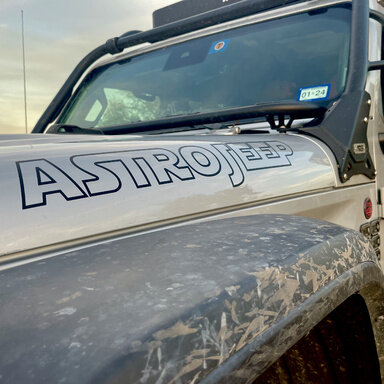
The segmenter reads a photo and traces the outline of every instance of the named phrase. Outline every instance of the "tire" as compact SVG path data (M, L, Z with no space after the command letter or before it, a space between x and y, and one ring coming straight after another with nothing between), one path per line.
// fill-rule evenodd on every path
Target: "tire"
M264 384L287 383L291 384L328 383L361 383L366 384L381 383L380 370L376 347L368 310L362 297L356 294L352 296L342 304L282 356L260 376L252 384Z

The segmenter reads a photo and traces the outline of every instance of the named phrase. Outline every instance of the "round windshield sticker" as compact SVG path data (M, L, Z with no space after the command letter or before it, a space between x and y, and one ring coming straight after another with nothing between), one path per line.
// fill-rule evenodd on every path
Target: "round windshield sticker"
M225 43L221 41L222 42L217 43L214 48L215 51L221 50L225 45Z
M227 47L230 40L231 39L224 39L226 40L217 41L213 43L209 52L209 54L220 52L221 52L225 51Z

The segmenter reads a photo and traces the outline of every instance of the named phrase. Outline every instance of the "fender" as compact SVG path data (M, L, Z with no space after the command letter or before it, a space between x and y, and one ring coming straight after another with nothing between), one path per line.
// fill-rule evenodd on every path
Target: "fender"
M306 218L280 215L258 215L207 222L128 236L79 249L35 258L0 267L0 372L3 382L56 382L65 377L68 382L193 383L242 382L243 374L257 376L326 315L352 294L373 284L383 290L383 277L375 254L368 241L358 233L335 225Z

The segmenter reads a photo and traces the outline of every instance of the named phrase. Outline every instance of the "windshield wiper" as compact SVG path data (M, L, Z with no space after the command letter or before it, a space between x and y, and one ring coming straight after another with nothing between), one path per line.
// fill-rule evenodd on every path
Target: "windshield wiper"
M164 118L152 121L147 121L134 123L123 125L100 128L100 130L103 134L112 135L142 132L153 131L182 127L194 127L208 124L230 122L235 122L239 120L249 119L263 117L270 123L272 129L288 129L294 120L302 118L318 118L323 116L327 108L323 104L295 102L288 103L272 103L226 109L213 112L182 115ZM286 117L289 117L289 122L284 124ZM276 125L276 118L278 122Z
M54 124L50 126L46 133L59 134L86 134L103 135L104 133L98 128L84 128L74 125L66 124L62 124L58 123L60 124Z

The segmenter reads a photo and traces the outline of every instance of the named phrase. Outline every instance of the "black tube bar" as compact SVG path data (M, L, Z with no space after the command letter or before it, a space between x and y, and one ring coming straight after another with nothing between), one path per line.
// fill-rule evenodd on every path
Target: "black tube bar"
M384 14L375 10L370 9L370 18L371 18L383 25L384 25Z
M374 61L369 63L369 67L368 69L369 71L376 70L380 70L384 69L384 60L379 60L381 61Z
M345 93L351 93L357 91L364 91L366 82L366 76L368 69L368 52L369 30L368 26L369 14L369 9L367 0L353 0L352 4L351 41L349 67L348 76L346 86Z

